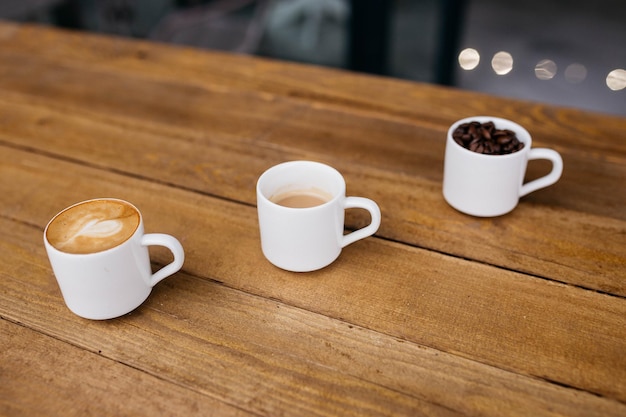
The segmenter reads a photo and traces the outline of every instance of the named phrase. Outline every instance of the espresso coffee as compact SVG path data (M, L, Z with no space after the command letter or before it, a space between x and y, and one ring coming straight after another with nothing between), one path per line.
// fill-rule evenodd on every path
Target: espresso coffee
M332 199L332 195L321 190L317 189L312 189L310 190L297 190L281 193L271 197L270 200L275 203L282 206L292 208L308 208L318 206L324 204Z
M98 199L84 202L69 208L58 214L49 224L46 233L46 238L51 245L62 252L77 254L83 254L99 252L116 247L130 238L136 231L140 223L140 214L133 206L121 200L107 199Z

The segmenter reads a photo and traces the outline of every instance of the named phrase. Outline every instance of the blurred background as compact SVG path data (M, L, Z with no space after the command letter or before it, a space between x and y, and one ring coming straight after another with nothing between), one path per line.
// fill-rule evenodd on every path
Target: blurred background
M280 59L450 86L502 96L556 104L626 117L626 0L573 1L569 0L187 0L0 0L0 19L45 24L61 27Z

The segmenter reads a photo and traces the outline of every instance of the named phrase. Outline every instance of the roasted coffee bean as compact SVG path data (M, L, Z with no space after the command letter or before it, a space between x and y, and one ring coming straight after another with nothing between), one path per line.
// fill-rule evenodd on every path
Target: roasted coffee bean
M524 143L519 141L514 132L508 129L497 129L492 121L481 123L477 121L473 121L459 125L453 132L452 135L456 143L474 152L493 155L501 155L513 153L518 151L524 147Z

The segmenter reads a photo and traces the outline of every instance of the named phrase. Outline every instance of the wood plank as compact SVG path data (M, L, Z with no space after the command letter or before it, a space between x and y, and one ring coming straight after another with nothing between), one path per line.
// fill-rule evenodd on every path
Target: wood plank
M72 62L84 69L128 74L136 77L189 83L205 87L254 91L302 100L307 103L340 108L397 119L407 119L433 125L448 125L458 119L472 115L488 114L517 120L550 135L550 143L554 142L566 148L577 147L593 154L597 152L622 153L626 152L626 142L620 140L624 127L624 118L518 100L512 100L479 93L351 72L259 58L120 38L27 25L20 25L4 22L0 27L0 50L25 55L37 55L44 59L65 63ZM571 137L576 137L576 142L572 144ZM598 142L597 137L608 138Z
M105 357L99 353L85 350L0 318L0 414L7 416L112 416L135 415L204 415L247 416L252 414L191 389L166 381L159 376L153 376Z
M88 55L99 48L79 46L89 41L106 44L110 49L117 43L113 40L87 36L74 39L78 44L70 50L55 48L31 50L27 47L15 49L13 42L0 49L1 62L5 63L3 85L7 90L22 89L36 95L53 97L57 100L88 101L89 105L105 113L112 111L122 115L133 114L135 118L153 119L160 114L167 125L177 124L191 127L198 125L188 120L196 108L204 109L192 121L205 121L210 101L202 105L209 94L219 92L249 96L257 93L256 100L275 101L283 99L302 103L308 108L313 103L319 112L307 112L305 119L311 114L319 115L306 127L314 137L333 129L328 124L328 117L335 124L348 113L352 116L347 124L353 129L366 119L400 125L406 128L421 127L424 132L414 129L399 136L404 141L409 134L413 139L410 146L390 160L389 167L398 166L405 168L407 151L410 155L420 151L414 148L415 140L430 136L429 142L437 142L442 149L446 129L455 119L443 121L435 119L426 111L411 119L402 120L391 118L386 112L362 113L357 107L335 106L323 102L294 100L292 95L273 91L246 84L251 90L234 89L222 78L214 78L205 69L207 57L213 57L210 52L202 53L150 44L145 45L156 51L167 50L173 59L177 52L183 64L174 68L161 62L142 63L129 75L121 59L97 60L97 66L87 57L76 56L76 48ZM560 114L555 108L539 109L524 106L523 102L508 100L506 106L500 99L494 107L509 107L518 113L514 117L488 111L478 112L513 118L529 128L535 139L535 146L549 146L561 151L574 150L580 153L567 165L578 166L581 158L606 158L624 163L626 156L626 141L621 140L621 133L626 125L626 119L579 112ZM463 102L469 93L412 83L398 81L392 92L411 91L418 102L420 95L434 88L446 97L446 106L450 108L450 103ZM267 62L272 65L293 72L291 79L300 81L304 89L311 88L307 70L313 70L321 73L315 78L332 78L336 74L331 70ZM351 133L359 140L382 144L381 136L389 138L399 134L398 130L378 132L364 128ZM346 81L363 78L360 83L375 86L396 81L339 72ZM204 70L180 76L189 53L193 55ZM218 55L213 59L221 68L225 59L236 68L239 57ZM564 195L581 204L587 199L579 197L576 187L570 187ZM237 80L244 78L263 78L263 72L248 72L246 76L233 72L232 77ZM583 185L594 179L594 172L580 173L576 183ZM161 63L168 77L155 78L151 76ZM427 109L438 108L429 95L420 99L428 104ZM384 102L380 95L363 95L372 101ZM340 94L345 89L340 82L333 90ZM119 44L129 49L142 43ZM216 122L215 118L201 126L205 129ZM299 134L303 126L296 125L291 128ZM295 121L300 121L299 112L294 111ZM331 114L322 121L318 118L325 113ZM476 114L472 112L456 112L461 115ZM227 102L218 111L230 108ZM442 152L427 152L431 155L442 155ZM441 167L437 165L437 179L440 175ZM54 79L55 83L46 83L45 79ZM412 160L412 167L422 161ZM623 171L617 179L621 181L624 177ZM247 57L248 68L253 61ZM258 60L259 66L266 61ZM49 50L57 52L51 56ZM33 52L42 53L34 57ZM170 106L164 112L163 106ZM570 175L577 175L574 169ZM623 210L617 213L623 217Z
M109 405L103 396L137 399L131 406L143 409L144 403L153 400L145 409L175 414L189 410L200 411L216 401L218 413L232 414L238 410L265 415L453 415L620 416L626 411L626 404L537 379L523 376L419 345L358 326L228 288L216 282L180 273L160 283L143 306L122 318L103 322L84 320L72 314L64 306L40 244L41 228L0 218L0 228L8 232L1 244L0 259L7 268L0 275L0 316L22 324L0 320L0 327L7 336L0 341L0 382L5 377L14 384L0 384L0 407L38 412L48 404L78 412L89 411L89 404L103 404L113 408L109 414L114 414L121 401ZM106 388L115 380L114 392ZM30 401L44 395L42 403ZM133 414L132 409L124 408L124 414ZM68 392L74 393L70 399L62 395ZM50 397L59 392L61 399Z
M86 198L108 195L127 199L136 203L145 215L147 231L170 233L180 238L186 249L185 271L196 276L219 281L228 286L402 339L498 367L626 402L626 305L624 299L564 285L375 238L365 240L348 247L336 263L316 273L298 275L279 270L265 262L260 251L255 208L101 170L78 165L4 147L0 177L12 179L0 184L0 194L5 196L0 215L18 222L33 224L41 229L54 213L70 203Z
M100 88L85 88L89 81L78 82L81 72L56 68L50 75L67 81L44 93L45 88L32 85L24 89L35 96L13 95L0 97L0 141L111 169L250 204L255 204L254 183L263 170L275 163L290 159L314 159L329 163L345 173L349 194L371 196L381 205L383 220L379 236L608 293L626 296L626 247L623 243L626 232L626 194L602 192L606 188L619 189L626 178L626 158L591 157L580 152L563 151L566 162L578 168L567 170L558 185L524 198L518 208L509 215L492 219L480 219L458 213L446 204L441 193L443 145L441 140L433 140L433 129L317 109L313 106L243 94L198 90L191 94L185 89L133 80L132 85L121 78L100 81ZM350 228L359 227L366 220L358 213L349 215L347 223ZM174 103L182 103L186 96L195 97L183 111ZM102 154L93 152L103 140L109 145ZM66 95L66 107L59 107L57 97ZM91 109L77 103L96 102ZM166 147L167 142L175 142L176 146ZM16 89L16 81L6 87ZM39 79L27 77L23 82Z

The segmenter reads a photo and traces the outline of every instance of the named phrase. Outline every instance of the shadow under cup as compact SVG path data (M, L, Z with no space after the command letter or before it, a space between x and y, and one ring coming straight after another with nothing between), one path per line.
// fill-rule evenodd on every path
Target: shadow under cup
M520 197L553 184L560 178L563 167L562 157L554 150L542 148L532 148L532 139L530 133L517 123L501 118L485 116L476 116L459 120L450 127L447 134L444 165L443 194L445 199L452 207L466 214L481 217L490 217L502 215L511 211L517 206ZM473 121L484 123L490 121L494 122L496 129L507 129L513 131L524 146L521 150L506 155L487 155L474 152L460 145L454 141L452 134L459 125ZM552 162L552 171L547 175L524 184L524 178L528 160L546 159Z

